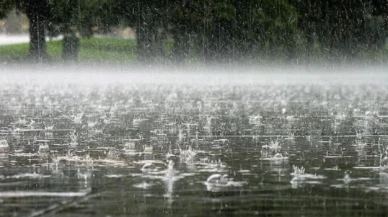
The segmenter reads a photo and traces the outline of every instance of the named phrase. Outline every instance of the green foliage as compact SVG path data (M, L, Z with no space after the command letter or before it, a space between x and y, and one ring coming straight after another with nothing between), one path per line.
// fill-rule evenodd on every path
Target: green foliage
M20 11L25 12L27 4L27 0L0 0L0 18L4 18L10 10L16 9Z
M106 25L107 19L107 13L113 13L105 6L112 4L111 0L92 0L88 1L76 0L50 0L52 15L50 19L51 29L51 34L55 35L60 33L65 34L74 34L79 33L85 36L91 37L92 33L92 28L97 26L104 30L109 26Z
M221 20L232 21L236 19L236 9L232 2L223 1L221 2L216 2L214 5L214 12L216 19Z

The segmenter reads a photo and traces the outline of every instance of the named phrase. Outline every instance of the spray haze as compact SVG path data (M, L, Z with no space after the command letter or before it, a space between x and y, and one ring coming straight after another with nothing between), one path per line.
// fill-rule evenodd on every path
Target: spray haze
M152 66L144 67L136 65L131 66L125 65L109 65L87 66L79 64L73 65L57 64L59 65L22 65L10 66L6 65L2 68L1 83L18 83L43 84L50 83L57 84L76 83L80 85L97 84L103 85L112 84L182 84L205 85L223 85L227 84L236 85L282 84L305 83L316 83L327 84L331 83L342 84L371 83L378 83L382 84L386 82L388 77L386 73L388 67L379 65L373 66L340 65L322 66L279 65L263 66L241 66L237 64L224 66L221 65L208 67L204 66L197 67L173 66L175 67L163 66Z

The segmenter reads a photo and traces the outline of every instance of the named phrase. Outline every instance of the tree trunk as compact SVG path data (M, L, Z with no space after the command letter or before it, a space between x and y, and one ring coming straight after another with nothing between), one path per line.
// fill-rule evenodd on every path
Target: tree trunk
M182 63L186 61L188 57L190 49L189 39L190 41L190 39L187 33L183 30L184 31L179 31L178 33L174 35L174 45L173 49L174 53L174 57L177 62Z
M76 35L72 34L68 34L64 36L63 41L63 49L62 58L65 60L73 61L77 61L78 59L79 50L80 44L80 40Z
M41 60L46 58L47 56L46 50L45 31L45 25L43 21L41 21L41 17L38 15L32 15L34 16L29 16L30 24L29 32L30 34L29 52L29 56L33 58L35 60Z
M218 48L219 33L218 35L218 26L215 25L217 24L211 23L208 31L205 32L205 36L206 38L205 43L206 41L204 53L206 63L207 62L211 62L217 59L216 57Z
M46 47L45 34L45 30L49 12L49 4L47 0L39 1L41 0L29 0L27 8L27 15L29 19L30 23L29 34L30 32L30 39L29 56L34 60L40 61L47 58Z
M137 52L138 63L145 63L149 62L152 58L153 50L152 35L153 37L152 31L151 20L152 14L150 5L146 2L142 4L139 0L137 7L138 5L138 13L136 30Z
M153 46L152 45L152 41L151 34L147 26L138 26L136 31L137 49L138 55L137 53L138 62L143 63L147 63L151 58L152 51L151 51Z

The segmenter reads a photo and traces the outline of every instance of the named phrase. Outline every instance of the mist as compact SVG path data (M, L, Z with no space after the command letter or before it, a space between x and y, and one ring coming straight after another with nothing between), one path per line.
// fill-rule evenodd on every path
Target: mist
M57 84L76 83L80 85L99 84L99 85L120 84L167 84L218 85L232 84L233 85L288 84L318 83L323 84L346 84L375 83L383 86L387 81L387 66L379 65L341 65L311 66L289 65L285 64L281 65L253 65L249 66L236 64L230 65L196 66L176 66L154 65L148 66L130 65L117 65L101 64L97 65L79 64L51 64L35 65L24 64L20 65L4 65L2 68L1 79L0 83L17 83L44 84L48 83Z

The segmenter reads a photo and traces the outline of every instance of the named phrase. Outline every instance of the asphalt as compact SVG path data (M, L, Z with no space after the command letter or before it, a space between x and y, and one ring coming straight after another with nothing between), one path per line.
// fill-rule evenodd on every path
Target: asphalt
M28 43L29 41L29 36L28 34L16 35L0 34L0 45L9 45L13 44Z

